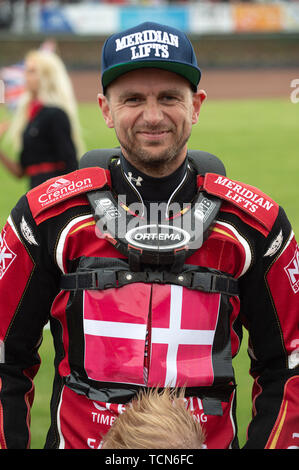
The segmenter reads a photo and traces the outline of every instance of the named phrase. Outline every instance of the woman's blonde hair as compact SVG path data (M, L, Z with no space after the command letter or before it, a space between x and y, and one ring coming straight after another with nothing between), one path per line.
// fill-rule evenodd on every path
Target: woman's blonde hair
M32 59L35 61L39 77L39 86L36 98L41 101L43 105L50 106L55 106L65 111L70 121L72 137L77 153L80 158L84 150L84 146L82 141L77 106L72 84L64 64L58 55L53 52L40 50L31 50L25 57L25 61ZM27 115L28 105L32 99L32 95L29 91L25 91L20 100L9 129L8 136L15 144L17 150L21 149L22 138L22 134L28 120Z
M186 407L184 400L184 389L179 392L174 389L165 388L161 393L156 389L150 389L146 392L142 392L127 406L126 411L117 418L107 433L103 438L102 449L199 449L203 448L205 437L204 432L200 424Z

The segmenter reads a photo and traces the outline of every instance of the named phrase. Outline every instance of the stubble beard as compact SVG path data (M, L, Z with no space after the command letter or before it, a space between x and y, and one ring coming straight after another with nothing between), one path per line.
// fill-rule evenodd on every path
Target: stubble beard
M155 148L160 144L151 143L147 148L138 144L137 139L129 138L125 141L118 136L118 139L123 151L124 155L132 165L142 172L151 176L161 177L169 174L176 170L181 163L181 154L189 138L189 135L183 139L178 137L173 144L157 153L150 150L150 148Z

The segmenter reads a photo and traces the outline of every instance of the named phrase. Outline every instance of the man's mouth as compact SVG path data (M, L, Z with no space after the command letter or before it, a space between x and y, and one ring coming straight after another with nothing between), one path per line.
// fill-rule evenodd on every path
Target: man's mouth
M140 130L135 133L138 134L139 134L146 139L153 140L157 140L162 139L170 133L170 130Z

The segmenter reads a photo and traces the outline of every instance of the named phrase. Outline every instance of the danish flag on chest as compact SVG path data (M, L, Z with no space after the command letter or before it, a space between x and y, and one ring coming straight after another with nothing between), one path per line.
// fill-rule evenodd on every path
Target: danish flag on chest
M84 308L84 334L85 346L84 367L89 378L97 381L127 383L151 386L210 386L214 380L212 357L213 344L219 313L220 295L189 290L180 286L135 283L118 289L109 289L105 291L85 291L83 304ZM145 365L148 370L144 379Z

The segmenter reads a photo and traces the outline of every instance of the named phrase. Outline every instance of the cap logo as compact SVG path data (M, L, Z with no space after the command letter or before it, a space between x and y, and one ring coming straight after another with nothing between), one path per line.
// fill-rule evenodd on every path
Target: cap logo
M129 47L132 53L131 60L138 59L145 57L149 57L153 52L153 57L169 58L169 53L168 46L170 45L179 48L179 37L176 35L158 30L143 30L145 31L138 32L115 39L116 47L115 51L117 52Z

